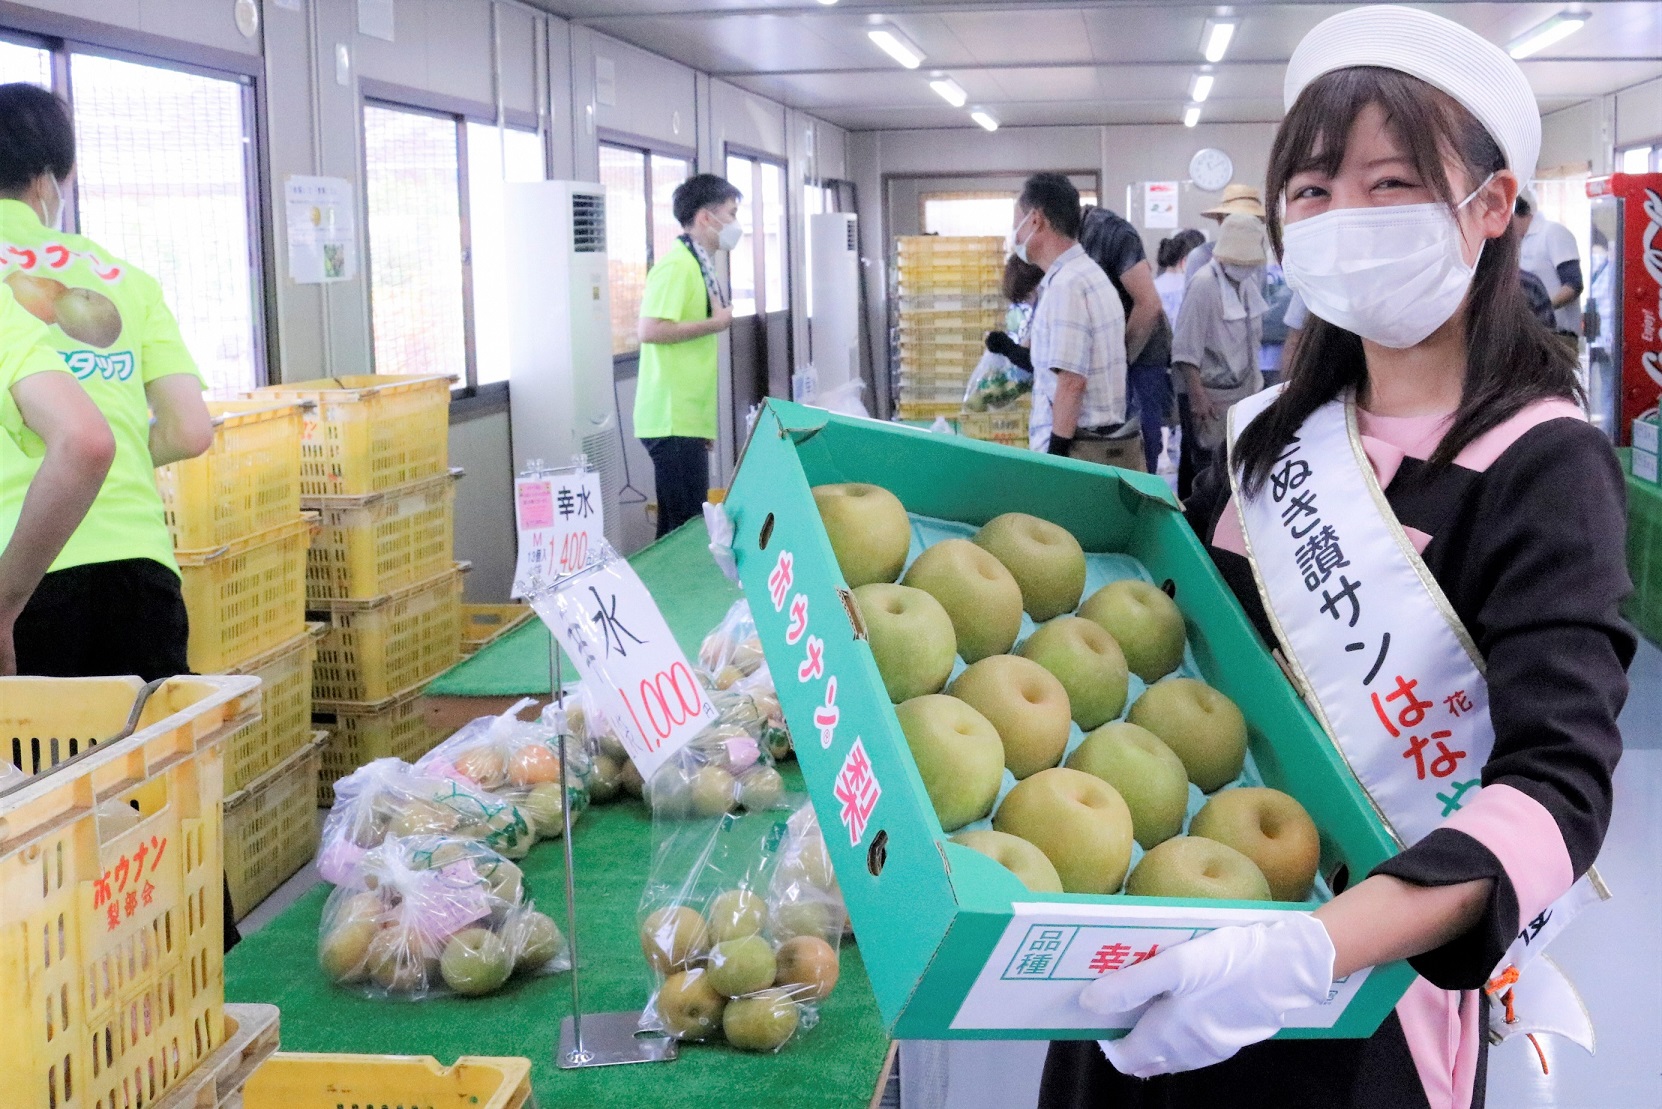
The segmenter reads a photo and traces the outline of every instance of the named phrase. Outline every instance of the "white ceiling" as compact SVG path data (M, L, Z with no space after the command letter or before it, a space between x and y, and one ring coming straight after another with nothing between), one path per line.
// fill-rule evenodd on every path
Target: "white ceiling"
M951 108L927 87L929 76L945 73L968 92L970 107L984 107L1006 126L1178 122L1187 103L1190 78L1205 65L1199 49L1204 23L1213 14L1231 14L1240 21L1224 62L1210 68L1217 78L1202 115L1209 122L1274 122L1281 117L1281 77L1291 52L1307 29L1350 4L1252 0L1228 6L1146 0L892 0L846 0L829 7L813 0L536 0L546 9L853 130L973 126L964 110ZM1582 3L1591 20L1569 38L1521 63L1546 113L1662 75L1662 3L1630 0ZM1549 3L1423 3L1503 45L1571 4ZM920 70L906 71L878 50L864 34L871 22L891 22L927 55Z

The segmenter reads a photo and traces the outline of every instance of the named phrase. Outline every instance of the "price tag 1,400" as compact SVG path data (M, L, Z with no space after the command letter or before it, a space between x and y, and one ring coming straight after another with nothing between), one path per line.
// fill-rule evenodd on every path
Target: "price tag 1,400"
M646 588L627 561L614 557L535 598L532 603L577 667L644 779L649 780L660 766L714 720L717 713Z
M603 509L599 474L592 470L554 475L516 478L514 503L518 536L518 552L512 597L521 598L532 580L557 578L581 570L603 538Z

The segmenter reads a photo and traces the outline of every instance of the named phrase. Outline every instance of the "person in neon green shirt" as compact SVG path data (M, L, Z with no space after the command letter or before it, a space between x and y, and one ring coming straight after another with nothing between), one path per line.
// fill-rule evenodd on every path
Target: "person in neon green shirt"
M675 189L671 208L684 233L648 274L639 318L640 358L633 428L653 460L658 504L657 531L659 538L701 514L709 483L709 457L717 432L718 333L732 325L730 300L718 281L711 259L717 250L733 250L741 237L736 208L743 195L724 178L699 173Z
M19 304L40 321L43 339L107 421L115 443L113 462L90 509L55 558L13 626L19 672L51 676L137 675L149 680L187 672L188 624L154 467L196 456L213 444L213 426L202 397L203 383L155 280L84 236L57 230L75 160L75 138L68 110L56 96L31 84L0 84L0 276ZM39 462L13 444L0 439L0 535L19 527L26 494L44 471Z

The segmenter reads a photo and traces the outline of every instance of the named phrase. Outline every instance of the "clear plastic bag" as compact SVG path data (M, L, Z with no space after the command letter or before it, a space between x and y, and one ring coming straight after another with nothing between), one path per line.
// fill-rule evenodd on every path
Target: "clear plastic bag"
M475 787L464 780L422 772L398 759L388 758L371 762L336 783L334 804L325 820L318 858L319 872L325 880L340 886L349 880L365 854L390 837L440 835L462 840L474 840L510 859L524 858L538 835L529 816L517 805Z
M981 412L1009 407L1032 389L1032 373L1018 367L1002 355L989 351L983 353L967 384L962 407L967 412Z
M586 749L590 767L587 782L589 800L596 804L608 803L626 796L640 797L638 773L633 775L635 787L632 793L626 787L633 767L626 750L603 712L598 708L586 685L581 685L567 697L567 723L572 736L578 739Z
M820 1006L836 986L844 912L811 808L799 795L781 794L772 808L703 821L656 819L653 867L638 910L642 953L654 977L653 995L642 1014L641 1027L689 1041L723 1040L742 1050L778 1053L818 1023Z
M698 665L710 678L709 685L718 690L728 689L766 665L762 646L747 599L741 598L732 604L721 622L704 638L699 651Z
M327 900L319 926L319 967L335 984L358 989L368 997L418 1000L441 993L475 996L497 992L513 976L547 974L570 969L569 946L557 925L526 898L520 868L479 842L442 836L388 837L364 854Z
M571 805L573 823L588 806L588 779L594 765L587 742L569 736L566 746L567 780L564 791L560 786L559 737L552 706L536 721L520 721L518 713L536 701L526 697L498 716L476 718L418 760L415 769L428 775L458 779L515 805L528 816L539 838L550 839L563 835L563 806Z

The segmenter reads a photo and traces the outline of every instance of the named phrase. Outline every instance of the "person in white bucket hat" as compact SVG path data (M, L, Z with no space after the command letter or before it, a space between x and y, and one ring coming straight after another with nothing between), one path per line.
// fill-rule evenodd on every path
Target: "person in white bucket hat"
M1069 1024L1116 1038L1054 1042L1041 1086L1040 1109L1246 1106L1471 1109L1484 1102L1487 1020L1496 1032L1560 1032L1588 1047L1591 1030L1569 984L1538 953L1582 907L1608 896L1590 869L1610 822L1621 709L1636 641L1617 611L1630 586L1624 559L1623 477L1609 442L1586 421L1570 356L1529 312L1519 282L1513 203L1539 154L1540 119L1526 78L1502 50L1458 24L1416 9L1372 4L1327 18L1294 51L1266 182L1269 234L1312 316L1283 385L1237 402L1228 414L1227 455L1200 478L1185 513L1266 642L1280 651L1327 736L1402 850L1367 873L1338 873L1330 850L1310 901L1161 946L1153 957L1102 972L1079 993ZM1285 1029L1334 1028L1359 983L1401 973L1400 959L1417 973L1401 999L1367 1039L1275 1037ZM1304 796L1321 826L1324 799Z

